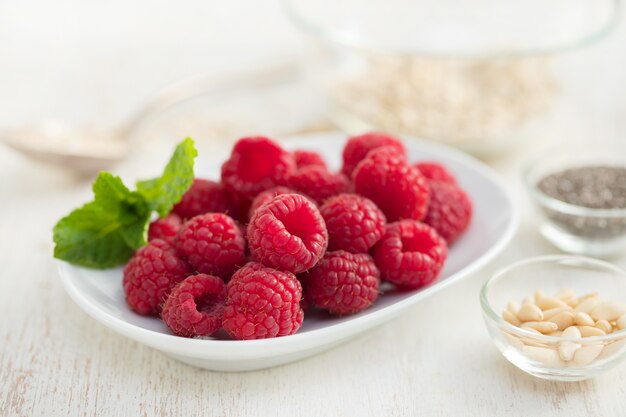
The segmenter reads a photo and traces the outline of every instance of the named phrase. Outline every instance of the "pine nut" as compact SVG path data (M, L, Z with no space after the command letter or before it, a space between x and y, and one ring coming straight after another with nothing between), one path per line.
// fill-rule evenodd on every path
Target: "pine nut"
M583 337L585 337L602 336L606 334L604 331L598 328L590 326L579 326L578 329L579 329L582 336Z
M593 326L595 323L593 319L586 313L583 312L579 312L575 314L574 318L574 322L576 325L583 326Z
M560 299L551 297L544 296L540 294L536 298L536 305L543 310L551 309L558 307L564 307L568 305Z
M538 330L532 327L523 327L524 329L533 333L540 334L542 333Z
M576 364L581 366L586 365L590 363L595 359L596 359L603 349L603 345L589 345L581 348L575 351L573 360Z
M533 295L535 303L536 304L539 299L547 297L547 295L542 291L538 289L536 289Z
M575 326L573 326L566 328L563 332L562 337L569 339L578 339L582 337L580 330Z
M558 325L552 322L548 322L530 321L531 322L526 322L522 324L521 328L532 328L538 331L543 334L547 334L558 330Z
M573 342L566 341L560 343L558 349L559 355L563 361L571 361L574 357L576 351L581 348L581 345Z
M523 299L521 306L512 301L506 307L502 314L504 320L530 334L523 336L523 332L518 336L502 331L508 339L510 346L519 350L530 359L551 367L560 367L569 362L574 366L586 366L594 361L613 357L626 349L626 334L621 340L604 342L585 341L581 339L611 334L619 329L626 329L626 303L599 301L597 292L591 292L578 298L572 289L562 289L553 296L546 295L542 290L536 290L532 296ZM543 341L534 336L540 334L556 338Z
M512 346L518 350L522 350L524 346L524 344L520 339L519 337L505 332L503 332L505 336L509 341L509 342Z
M626 305L620 303L610 302L603 302L598 304L591 310L590 315L594 320L615 320L624 314L626 314Z
M518 327L521 326L522 322L517 318L517 316L510 311L506 309L503 313L503 319L513 325Z
M556 315L565 311L572 311L571 307L567 306L565 307L559 307L550 309L543 311L544 316L544 320L548 320Z
M566 299L575 297L575 294L572 288L564 288L557 292L554 296L557 298L564 300Z
M598 320L595 324L594 328L595 327L602 330L607 334L612 332L613 331L613 327L612 326L608 321L604 320Z
M522 351L526 356L532 360L542 363L551 367L558 367L563 366L563 362L560 357L557 351L552 349L540 347L529 346L525 346Z
M564 311L554 316L547 321L552 322L557 325L558 330L563 330L573 325L574 323L574 314L570 311Z
M588 313L596 307L596 305L600 302L595 298L588 298L583 301L580 301L578 305L574 308L574 312L583 312Z
M580 297L578 297L580 303L588 299L593 298L597 298L599 293L594 291L583 295Z
M527 303L523 304L518 313L517 316L522 322L531 321L542 321L544 317L543 313L539 307L533 304Z
M510 302L509 304L508 302L507 309L508 311L515 315L517 314L519 310L519 306L518 304L514 302Z

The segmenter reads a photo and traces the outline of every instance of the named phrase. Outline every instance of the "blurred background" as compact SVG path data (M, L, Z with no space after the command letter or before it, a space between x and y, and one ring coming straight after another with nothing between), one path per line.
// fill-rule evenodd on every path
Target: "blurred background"
M235 135L260 132L285 136L302 131L338 128L354 132L375 128L452 144L484 158L505 158L518 144L599 141L614 145L621 143L626 115L626 30L618 23L623 14L617 1L444 1L440 2L397 0L388 2L279 0L222 2L186 0L174 4L165 1L103 2L69 0L53 2L31 0L0 3L0 54L2 58L0 112L1 139L24 151L93 153L116 160L139 148L125 147L128 136L136 143L194 135L198 141L233 141ZM0 154L22 162L22 155L1 147ZM110 161L88 161L88 172ZM85 151L82 139L97 143ZM82 162L60 160L66 168Z

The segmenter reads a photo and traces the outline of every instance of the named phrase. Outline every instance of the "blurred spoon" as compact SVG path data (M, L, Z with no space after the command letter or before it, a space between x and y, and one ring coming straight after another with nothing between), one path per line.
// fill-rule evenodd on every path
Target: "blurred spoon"
M118 129L107 131L90 127L77 127L53 120L34 125L26 125L22 127L0 131L0 141L17 151L36 160L70 169L82 175L92 175L111 166L125 158L130 153L133 133L150 117L176 104L209 92L217 93L272 84L281 80L294 78L297 74L297 64L292 58L269 64L270 65L239 66L245 70L233 71L225 71L220 74L203 75L181 80L166 87L156 94Z

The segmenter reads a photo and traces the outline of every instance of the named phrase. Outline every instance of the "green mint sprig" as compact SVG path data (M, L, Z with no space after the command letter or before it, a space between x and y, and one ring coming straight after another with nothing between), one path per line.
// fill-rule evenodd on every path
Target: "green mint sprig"
M190 187L194 178L194 160L197 155L193 140L188 137L178 145L160 177L137 183L137 191L131 191L125 186L120 178L107 172L101 172L93 184L94 199L58 221L53 230L54 257L76 265L102 269L124 264L133 254L135 250L147 243L147 231L152 214L155 210L160 217L165 217Z

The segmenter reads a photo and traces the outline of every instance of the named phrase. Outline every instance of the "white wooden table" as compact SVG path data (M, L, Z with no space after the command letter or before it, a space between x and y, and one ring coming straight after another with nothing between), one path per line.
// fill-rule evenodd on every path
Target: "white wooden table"
M558 252L538 235L535 220L519 179L519 169L533 149L522 149L491 163L513 187L523 214L521 228L508 249L485 269L419 305L400 318L329 352L283 367L256 372L231 374L201 371L179 363L111 331L90 318L72 303L61 287L51 255L51 227L59 216L89 197L89 185L64 172L31 162L4 148L0 148L0 388L0 416L168 416L172 415L239 416L397 416L420 415L455 416L515 415L626 416L626 364L594 380L578 383L554 383L533 378L514 368L495 350L483 325L478 302L478 289L493 270L523 257ZM37 119L55 107L57 117L95 118L114 120L145 98L147 93L169 80L240 59L231 53L234 48L245 54L272 40L275 51L293 49L292 35L275 6L262 7L249 4L256 19L264 20L271 33L251 40L237 32L245 23L238 22L233 30L221 20L234 14L241 2L209 8L199 1L184 1L185 16L174 15L172 34L190 20L216 24L202 39L187 39L193 50L201 41L214 42L215 56L192 59L187 67L157 57L159 49L143 38L135 44L147 46L146 56L133 63L125 62L134 44L115 52L110 43L124 41L105 38L88 46L68 46L54 37L47 37L45 28L34 34L22 31L16 21L32 15L31 7L37 7L41 15L65 21L78 2L48 4L30 1L20 5L0 5L0 25L0 40L21 33L20 42L0 46L1 56L9 58L0 77L0 121L6 124ZM571 76L583 81L575 90L568 112L546 135L557 135L579 140L626 140L625 51L626 32L622 29L609 41L586 54L604 65L584 65ZM122 72L85 64L78 52L94 47L103 47L110 56L86 55L92 64L113 59L140 75L150 68L150 74L131 83ZM125 7L120 0L99 9L85 6L83 11L113 19ZM139 24L141 35L162 26L155 12ZM123 175L136 175L137 163L120 166ZM121 30L132 33L132 21L121 20ZM94 108L79 111L83 102L89 102ZM614 261L626 267L626 255ZM219 40L211 38L218 29L223 31ZM43 55L24 53L26 46ZM142 1L136 12L149 3Z

